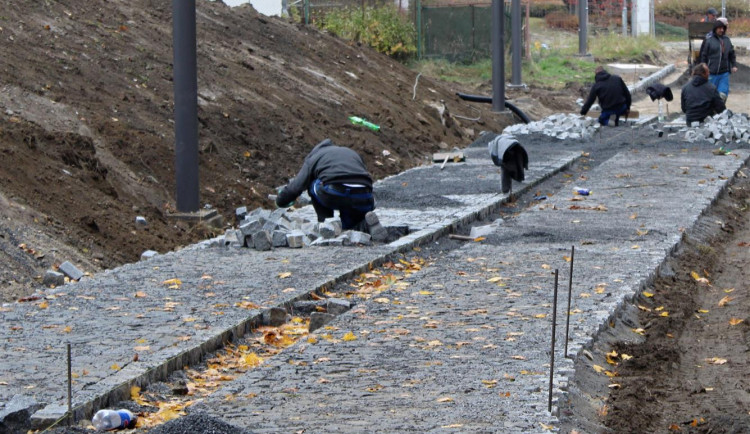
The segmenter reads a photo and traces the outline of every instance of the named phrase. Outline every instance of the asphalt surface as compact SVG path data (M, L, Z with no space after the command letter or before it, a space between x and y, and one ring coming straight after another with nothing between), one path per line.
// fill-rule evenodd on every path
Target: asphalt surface
M514 193L522 197L546 197L513 215L495 221L508 196L500 194L500 172L491 162L483 142L464 150L467 162L420 167L379 182L375 189L379 217L384 226L408 225L412 233L389 244L363 247L312 247L259 252L248 249L211 247L206 243L99 274L46 293L38 300L0 307L0 416L15 402L36 410L35 423L58 419L67 409L66 343L72 343L73 407L79 420L129 397L130 385L157 382L258 325L263 311L318 290L331 288L397 255L430 255L429 265L373 300L356 300L356 306L316 333L315 343L301 341L232 382L193 409L194 420L258 432L543 432L560 429L558 402L567 401L567 383L575 376L574 361L596 338L598 332L653 276L680 238L725 188L750 155L746 149L736 149L734 155L714 156L707 145L683 143L679 138L658 138L652 129L608 128L589 142L560 141L542 136L519 136L530 156L530 166L523 184L514 183ZM554 269L560 269L552 408L548 411ZM570 248L575 247L568 354L563 354ZM483 241L458 243L445 235L496 222ZM163 432L201 432L200 422L188 427L166 424ZM574 196L573 186L591 189L590 196ZM560 174L572 165L582 170L573 174ZM313 215L305 207L297 215Z

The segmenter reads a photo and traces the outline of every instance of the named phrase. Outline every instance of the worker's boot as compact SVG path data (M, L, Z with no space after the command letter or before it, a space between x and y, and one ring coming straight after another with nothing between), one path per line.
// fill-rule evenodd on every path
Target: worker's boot
M726 102L728 95L726 93L720 92L719 94L721 99L725 102Z
M369 211L365 216L365 220L369 233L374 241L380 242L384 242L388 237L388 231L380 224L379 219L377 215L374 211Z

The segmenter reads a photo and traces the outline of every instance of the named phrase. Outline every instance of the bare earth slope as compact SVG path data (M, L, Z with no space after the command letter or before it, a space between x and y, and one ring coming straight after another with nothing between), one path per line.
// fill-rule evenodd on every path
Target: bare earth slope
M166 216L175 206L171 3L153 0L64 1L9 0L0 14L0 259L5 264L0 273L0 301L22 296L46 269L67 260L90 272L137 260L144 250L168 251L210 235L205 228L191 228ZM499 131L509 120L490 112L490 106L477 104L471 110L454 95L458 90L416 74L390 58L307 27L257 14L251 7L230 8L220 2L197 1L200 176L201 203L215 207L229 219L238 205L271 207L265 196L295 173L309 148L326 137L361 152L376 179L424 163L431 153L469 144L482 130ZM347 116L358 115L382 126L380 133L349 124ZM148 229L136 230L134 220L139 214L149 221ZM442 99L450 112L466 115L463 119L440 113Z

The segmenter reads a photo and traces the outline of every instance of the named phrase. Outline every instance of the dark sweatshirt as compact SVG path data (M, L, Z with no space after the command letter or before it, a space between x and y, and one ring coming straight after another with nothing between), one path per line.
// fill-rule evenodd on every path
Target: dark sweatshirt
M703 42L701 46L700 57L700 62L708 64L710 74L717 75L729 72L731 75L731 68L736 67L736 55L732 44L730 38L725 35L721 36L716 35L716 29L719 27L724 27L726 33L726 27L721 22L717 22L714 26L714 30Z
M361 157L352 149L334 145L330 139L326 139L314 147L305 159L302 167L299 172L277 196L276 204L283 207L292 202L308 188L316 179L320 179L324 184L344 184L360 184L372 188L372 180Z
M631 95L623 80L618 75L612 75L605 71L602 71L595 74L595 82L581 111L581 115L586 115L597 97L599 100L599 105L603 111L612 110L617 110L625 104L629 110L631 106Z
M702 122L706 117L723 112L726 108L724 102L721 98L715 86L702 76L693 76L692 80L683 87L681 93L681 109L686 115L686 122L689 127L692 122Z

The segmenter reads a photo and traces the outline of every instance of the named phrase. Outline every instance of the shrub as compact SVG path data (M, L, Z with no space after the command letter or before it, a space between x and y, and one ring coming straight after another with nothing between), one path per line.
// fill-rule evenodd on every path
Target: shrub
M541 18L555 12L567 12L568 8L563 3L559 2L531 2L529 13L531 17Z
M376 7L354 8L339 9L328 13L320 20L316 22L316 25L341 38L365 44L382 53L399 58L405 58L416 53L416 31L412 23L404 16L400 14L394 5Z
M544 17L546 24L549 28L555 28L559 29L577 31L578 27L578 18L575 16L567 13L561 12L554 12Z

